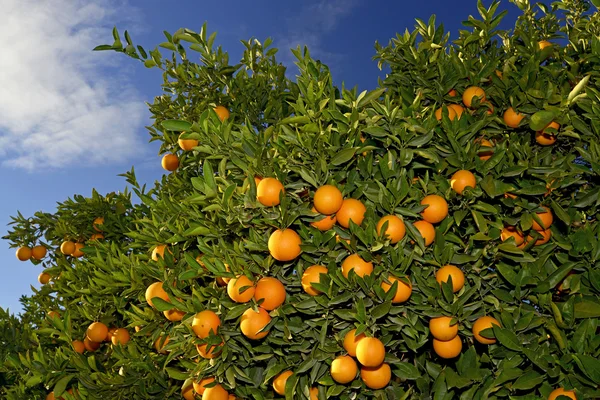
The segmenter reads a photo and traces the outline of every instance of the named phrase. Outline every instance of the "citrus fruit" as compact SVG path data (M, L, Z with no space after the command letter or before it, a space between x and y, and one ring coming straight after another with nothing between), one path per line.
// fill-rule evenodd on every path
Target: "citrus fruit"
M158 297L165 301L169 302L170 300L169 296L163 288L163 282L159 281L154 283L147 287L145 293L145 297L146 301L151 307L155 308L154 304L152 303L152 299Z
M282 197L286 193L283 185L280 181L275 178L268 177L261 180L257 187L257 199L262 205L267 206L275 206L280 204L280 193Z
M164 155L161 161L162 168L166 170L171 172L177 170L179 166L179 160L176 154L167 154L165 155Z
M80 354L83 354L85 350L85 347L84 342L83 342L79 340L73 340L72 343L73 350Z
M173 253L169 250L167 245L163 244L159 244L154 247L151 257L153 261L158 261L159 257L164 259L164 255L166 249L167 250L172 254Z
M343 346L350 356L356 357L356 353L358 342L367 336L363 333L357 336L355 334L357 329L353 329L348 332L345 336L343 342Z
M319 393L318 388L314 387L311 387L309 391L310 399L311 400L319 400L318 395Z
M451 178L450 184L453 190L460 195L467 187L476 188L476 179L473 173L467 170L460 170L455 172Z
M31 251L31 256L35 259L37 260L41 260L46 256L47 252L46 246L38 245L33 247Z
M533 218L532 228L537 231L541 231L550 228L553 222L553 214L551 210L545 206L541 206L545 211L535 213L540 222L541 220L541 224Z
M424 220L420 220L413 223L413 225L419 232L424 241L425 246L428 246L432 244L435 238L435 229L432 224Z
M457 96L458 93L457 92L455 89L451 89L448 93L448 96L453 97Z
M101 322L95 322L90 324L86 332L86 337L90 339L91 341L99 343L104 341L106 339L108 332L108 327Z
M108 329L107 335L104 341L111 342L112 336L115 332L117 329L116 327L112 327Z
M261 307L258 307L258 313L251 308L245 311L242 315L240 323L240 327L243 334L250 339L257 340L264 338L269 332L268 330L261 332L259 332L271 322L271 318L267 311Z
M211 332L216 335L221 322L219 316L214 312L210 310L205 310L197 313L194 317L192 323L192 329L198 337L203 339L209 336Z
M239 276L230 280L227 285L227 292L230 298L234 301L238 303L245 303L251 300L255 292L255 288L253 283L247 276L243 275L239 275Z
M170 338L167 334L166 336L160 336L156 339L154 343L154 347L157 352L161 354L165 354L169 351L164 349L168 344L170 340Z
M450 120L454 120L456 118L457 114L455 110L451 107L447 106L448 117ZM439 107L435 112L435 116L438 121L442 120L443 114L443 107Z
M445 359L449 359L457 357L460 353L462 349L462 342L459 335L458 335L452 339L448 341L441 341L433 338L433 346L434 350L438 356Z
M557 137L554 133L550 132L546 132L547 127L556 130L560 128L559 124L553 121L546 126L543 130L536 132L535 137L537 143L544 146L552 145L557 141Z
M75 243L75 247L74 250L71 255L74 257L80 258L81 257L85 254L84 253L81 249L86 246L82 243Z
M316 210L320 213L326 215L330 215L335 213L341 208L343 201L343 197L341 191L336 187L332 185L323 185L316 191L313 199L313 203Z
M486 99L485 91L481 88L476 86L471 86L466 89L463 93L462 99L465 106L470 108L471 107L475 97L479 98L480 103L483 103Z
M450 109L454 111L456 115L456 118L459 119L461 118L464 111L464 108L458 104L450 104L448 107L450 111ZM450 118L453 119L455 118Z
M300 244L301 246L301 238L294 230L287 228L283 230L275 230L270 236L268 242L268 248L272 257L279 261L290 261L296 258L300 255L301 251Z
M202 358L207 359L212 359L216 357L221 354L222 350L223 342L219 343L221 344L215 345L210 345L206 343L204 344L197 344L196 347L197 351Z
M448 205L446 201L442 196L436 195L428 195L421 200L421 205L427 206L421 213L423 220L433 224L441 222L448 214Z
M61 244L60 249L61 253L62 253L65 255L72 255L72 254L75 250L75 243L71 241L65 241Z
M511 107L509 107L505 112L503 115L503 119L506 125L512 128L516 128L518 127L525 116L524 114L518 113Z
M365 337L359 341L356 347L356 357L361 364L361 365L369 367L375 367L381 365L385 357L385 348L383 344L379 339L372 337Z
M167 310L163 312L163 314L167 320L174 322L181 321L187 312L183 311L174 308L174 309Z
M508 226L503 228L501 232L501 236L500 236L502 241L505 241L512 237L515 241L515 245L519 245L523 243L524 242L524 238L522 234L513 226Z
M202 395L204 392L206 388L205 386L215 381L215 377L207 377L209 378L204 378L197 382L195 380L192 385L194 390L197 394Z
M181 136L185 133L181 133L178 139L178 144L181 149L185 151L191 151L193 148L198 146L199 144L198 140L194 139L182 139L182 137Z
M183 389L181 394L184 400L195 400L196 398L194 394L193 386L190 385Z
M382 363L381 365L374 367L370 367L362 366L360 373L361 379L365 384L368 387L375 390L384 388L388 385L391 379L391 369L388 363Z
M475 338L479 343L486 344L492 344L496 343L496 339L489 339L482 336L480 334L481 331L488 328L491 328L493 324L498 325L496 326L501 326L499 322L495 318L488 316L479 317L475 322L472 327L472 332Z
M271 311L283 304L286 298L286 292L285 287L279 279L272 277L264 277L259 280L255 286L254 297L257 302L264 300L259 305L266 310Z
M104 217L98 217L96 218L95 218L92 224L94 230L98 232L102 232L102 230L101 228L104 223L105 222Z
M90 352L94 352L100 348L101 344L100 342L96 342L92 341L87 337L85 337L83 341L84 346L85 350L89 351Z
M543 245L549 241L552 235L552 233L550 229L545 229L547 230L536 231L540 236L541 234L541 238L537 239L539 238L534 239L533 235L528 235L526 241L523 246L524 247L530 242L535 240L535 246Z
M387 293L391 288L395 281L397 284L397 290L391 302L394 304L402 303L406 301L410 298L412 291L412 287L411 283L405 283L405 281L401 280L394 276L390 275L386 278L389 282L388 284L384 279L381 283L381 288Z
M272 385L275 392L280 395L285 395L285 389L286 383L288 379L293 373L293 372L288 370L281 373L274 378L273 383Z
M45 272L43 272L39 274L38 278L38 282L43 285L47 284L50 280L51 279L51 275Z
M96 234L92 234L90 238L91 241L104 239L105 238L103 234L101 233L94 233Z
M551 392L548 398L548 400L554 400L558 398L560 396L565 396L572 399L573 400L577 400L576 393L572 390L566 390L563 388L557 388Z
M32 249L27 246L20 246L16 251L16 255L17 259L21 261L25 261L29 260L32 256Z
M130 335L127 329L123 328L117 328L111 337L111 341L113 345L125 345L129 342L130 338Z
M320 230L321 231L325 231L331 229L335 224L337 220L336 216L334 215L328 215L330 216L325 216L321 219L310 223L310 225ZM313 212L317 212L315 208L313 206L312 210Z
M483 149L478 151L478 156L480 160L485 161L492 157L493 153L494 154L493 150L489 149ZM481 147L486 147L490 148L494 147L492 143L488 140L484 138L480 138L480 139L476 141L479 143Z
M356 199L351 198L343 200L341 208L336 212L337 223L341 226L347 229L350 225L350 221L354 222L357 225L361 225L364 218L366 212L366 208L362 202Z
M222 122L229 118L230 114L229 110L225 107L221 105L218 105L213 109L214 111L217 115L220 121Z
M546 48L547 47L552 46L552 43L546 40L543 40L538 42L539 49L542 50Z
M202 396L202 400L228 400L229 398L229 394L220 384L216 384L215 386L207 388L204 392Z
M312 296L316 296L322 292L313 287L311 283L320 283L320 274L327 274L329 270L325 267L320 265L313 265L305 270L302 276L301 282L303 290L308 294Z
M47 312L47 316L50 318L60 318L60 314L56 311L52 311L54 310Z
M347 279L350 271L353 270L357 276L362 277L365 275L370 275L373 271L373 266L372 262L367 262L362 259L358 254L352 254L345 259L342 264L342 273Z
M358 371L358 367L356 363L352 357L348 356L339 356L333 360L330 369L330 374L334 381L341 384L346 384L354 380Z
M378 235L382 235L390 240L390 244L394 244L398 242L403 239L406 233L406 228L404 222L398 217L394 215L389 215L381 218L377 224L376 228ZM386 231L382 233L383 226L387 221L387 226Z
M444 282L448 281L450 276L452 278L452 282L453 292L455 293L461 290L464 285L465 279L464 273L457 267L453 265L445 265L436 272L436 280L440 285Z
M458 323L451 325L452 317L444 316L440 316L442 317L431 318L429 322L429 329L432 336L436 339L442 341L448 341L452 339L458 335L459 328Z

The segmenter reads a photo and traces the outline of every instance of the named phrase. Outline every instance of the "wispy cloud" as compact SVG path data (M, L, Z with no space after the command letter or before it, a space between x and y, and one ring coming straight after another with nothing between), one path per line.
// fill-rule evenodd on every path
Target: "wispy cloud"
M141 129L146 114L144 105L136 91L117 75L120 71L113 69L116 57L90 51L97 45L108 41L112 24L123 20L123 6L108 0L2 0L3 20L0 26L1 49L0 56L0 154L3 166L31 170L43 168L59 168L122 161L134 154L139 154L143 136Z

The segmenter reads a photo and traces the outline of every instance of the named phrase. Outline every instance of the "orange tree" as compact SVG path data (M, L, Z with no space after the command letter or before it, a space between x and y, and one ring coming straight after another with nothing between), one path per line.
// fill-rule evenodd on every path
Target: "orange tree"
M23 259L44 267L43 289L24 299L26 309L21 322L3 315L4 337L13 336L18 345L3 350L4 397L11 399L33 398L204 399L378 399L599 398L600 377L600 286L598 220L600 156L599 13L583 0L562 0L549 6L514 0L522 12L511 31L500 31L497 1L487 8L478 2L479 19L470 17L454 43L433 18L377 48L376 61L389 72L376 90L362 92L334 87L329 69L303 49L293 50L300 74L292 81L277 61L270 41L249 40L240 63L232 65L226 52L212 45L216 36L181 28L159 45L171 53L170 57L134 45L126 31L124 44L115 28L114 43L96 49L122 52L164 73L163 94L152 103L151 140L161 141L162 166L169 171L150 191L138 184L133 171L124 174L139 202L132 202L130 193L78 197L60 204L56 213L17 217L7 237ZM29 249L41 244L49 251L44 256Z

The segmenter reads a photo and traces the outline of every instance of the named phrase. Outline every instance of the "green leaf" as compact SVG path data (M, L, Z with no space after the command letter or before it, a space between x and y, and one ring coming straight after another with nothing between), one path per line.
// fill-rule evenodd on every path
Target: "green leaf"
M522 347L521 343L515 333L507 329L499 327L496 325L492 325L495 336L500 343L501 344L509 349L516 351L521 351Z
M173 304L170 303L158 297L155 297L151 299L152 303L157 310L161 312L167 311L172 309L174 308Z
M70 374L65 376L58 380L53 389L56 398L60 397L64 392L65 391L68 384L74 376L74 375Z
M178 132L181 132L190 130L192 126L192 124L186 121L180 120L166 120L161 122L161 126L166 130Z
M346 148L336 153L334 157L333 156L330 162L334 165L337 166L345 163L352 159L355 154L357 150L357 148Z
M544 375L542 375L533 370L528 370L515 381L512 386L512 389L521 390L525 390L534 388L541 384L545 379Z
M422 376L417 367L410 363L406 362L398 362L392 364L393 371L395 375L402 379L411 380L417 379Z
M600 359L587 355L578 354L572 356L579 363L577 363L580 368L584 373L587 376L597 384L600 384Z
M575 318L581 319L582 318L600 318L600 303L596 301L588 300L582 300L574 304Z
M543 110L539 111L532 115L529 126L532 130L536 131L540 131L543 129L555 119L557 115L554 111Z

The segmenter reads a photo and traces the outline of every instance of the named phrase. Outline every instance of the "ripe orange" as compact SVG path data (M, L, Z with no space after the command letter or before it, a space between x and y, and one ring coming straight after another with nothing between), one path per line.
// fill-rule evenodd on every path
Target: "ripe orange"
M56 311L52 311L54 310L47 312L47 316L50 318L60 318L60 314Z
M71 241L65 241L61 244L60 249L61 253L62 253L65 255L71 255L75 250L75 243Z
M46 246L38 245L36 247L35 245L31 251L31 255L34 259L39 260L43 259L46 256L47 252Z
M450 276L452 277L452 281L453 291L455 293L461 290L464 285L465 279L464 273L457 267L453 265L445 265L436 272L436 280L440 285L444 282L448 281Z
M154 343L154 347L157 352L161 354L165 354L169 351L164 349L168 344L170 340L170 338L167 334L166 336L160 336L156 339Z
M337 220L337 219L335 215L331 215L329 216L325 216L321 219L317 221L311 222L310 225L322 231L325 231L331 229L335 224ZM313 212L317 212L315 208L313 206L312 210Z
M203 339L209 336L211 332L216 335L219 327L221 323L219 316L214 312L210 310L205 310L197 313L194 317L192 323L192 329L198 337Z
M196 398L194 394L193 386L190 385L185 388L182 389L182 393L181 394L184 400L195 400Z
M86 246L82 243L76 243L74 244L75 248L74 251L70 254L74 257L81 258L84 254L81 250L81 249Z
M432 336L436 339L442 341L447 341L451 340L458 335L459 328L458 323L451 325L452 317L444 316L439 316L441 317L431 318L429 322L429 329Z
M542 223L542 225L539 224L535 219L534 217L532 227L534 230L541 231L550 228L553 222L553 214L551 210L547 207L546 206L542 206L546 211L536 213L537 216Z
M487 100L481 104L485 105L484 109L486 109L487 107L486 114L488 115L492 115L494 112L494 107L492 103L488 100Z
M95 322L90 324L86 331L86 335L91 341L99 343L103 342L106 338L108 333L108 327L101 322Z
M90 238L91 241L104 239L105 238L103 234L101 233L94 233L96 234L92 234Z
M565 390L565 389L561 387L556 389L551 392L548 398L548 400L554 400L558 398L560 396L565 396L570 398L573 400L577 400L576 396L575 391L571 390Z
M501 232L501 236L500 236L502 241L505 241L512 237L513 237L515 241L515 245L519 246L521 244L524 242L524 238L522 234L513 226L506 226Z
M488 328L491 328L493 324L498 325L496 326L501 326L499 322L495 318L488 316L483 316L476 320L472 327L472 332L475 338L479 343L486 344L492 344L496 343L496 339L489 339L482 336L480 334L481 331Z
M482 88L475 86L471 86L466 89L463 93L462 99L465 106L470 108L472 105L474 97L478 97L480 102L481 103L485 102L486 98L485 92Z
M320 265L313 265L305 270L302 276L301 282L303 290L308 294L312 296L316 296L322 292L313 287L311 283L320 283L320 274L327 274L329 270L325 267Z
M182 139L181 136L185 133L181 133L179 136L178 140L178 144L182 150L187 151L191 151L193 148L198 146L199 144L198 140L194 139Z
M163 314L167 320L174 322L181 321L187 312L183 311L174 308L163 312Z
M282 197L286 193L283 185L280 181L275 178L268 177L261 180L257 187L257 199L262 205L267 206L275 206L280 204L280 193Z
M453 110L456 114L456 118L459 119L461 118L464 111L464 108L458 104L450 104L448 107L448 108Z
M104 217L99 217L95 218L92 224L93 228L98 232L102 232L102 230L101 228L104 223Z
M240 323L240 328L243 334L250 339L257 340L264 338L269 332L268 330L261 332L259 332L271 322L271 318L267 311L261 307L258 307L258 313L251 308L245 311L242 315Z
M171 172L177 170L179 166L179 160L176 154L167 154L165 155L164 155L161 161L162 168L166 170Z
M128 343L130 339L130 335L127 329L123 328L117 328L111 337L111 341L113 345L117 345L119 344L124 346Z
M485 161L492 157L493 153L494 155L494 150L489 150L485 149L487 150L482 150L478 151L478 156L480 160ZM483 147L487 147L491 148L494 147L492 143L488 140L484 138L479 139L475 141L480 144L479 145Z
M45 272L43 272L39 274L38 278L38 282L43 285L47 284L50 280L51 279L51 275Z
M208 388L207 387L202 396L202 400L228 400L229 398L229 394L220 384L216 384L215 386Z
M326 215L330 215L336 213L341 207L344 199L340 190L336 187L332 185L323 185L316 191L313 200L314 206L317 211L322 214Z
M200 344L196 345L197 352L198 352L201 357L205 359L212 359L220 355L222 351L223 342L219 343L221 344L216 345Z
M337 211L336 215L337 219L337 223L344 228L349 228L351 219L356 225L361 225L364 218L366 212L366 208L362 202L356 199L351 198L343 200L341 208Z
M388 275L387 279L390 283L389 284L384 281L381 282L381 286L383 290L387 293L391 288L394 282L398 282L398 285L396 293L392 299L392 303L395 304L402 303L406 301L410 298L412 291L412 286L409 280L408 284L403 281L392 275Z
M433 224L441 222L448 214L448 205L446 201L442 196L436 195L428 195L422 199L420 204L428 206L421 212L421 214L424 220L428 222Z
M525 116L524 114L518 113L511 107L509 107L505 112L503 115L503 119L506 125L512 128L516 128L518 127Z
M286 292L285 287L279 279L272 277L264 277L258 281L255 288L254 297L257 302L263 299L263 302L259 305L266 310L271 311L283 304L286 298Z
M457 92L455 89L451 89L448 93L448 96L453 97L457 96L458 93Z
M370 388L375 390L384 388L388 385L391 379L391 369L388 363L382 363L381 365L374 367L369 367L363 366L360 373L362 381L364 382L366 386Z
M76 340L72 341L72 346L74 350L75 351L80 354L83 354L85 350L85 347L84 342L83 342L79 340Z
M462 341L458 335L452 339L448 341L441 341L433 338L433 346L434 350L438 356L445 359L449 359L457 357L460 353L462 349Z
M159 244L154 247L151 257L153 261L158 261L159 257L164 259L164 254L166 249L167 250L172 254L172 253L166 244Z
M363 333L357 336L355 334L357 329L353 329L346 334L343 341L343 346L350 356L356 357L358 343L363 339L367 336Z
M404 222L398 217L394 215L388 215L381 218L377 224L376 228L378 235L382 235L382 230L383 226L387 221L387 226L386 230L383 234L383 236L388 238L393 245L403 239L406 233L406 228Z
M356 363L352 357L342 355L344 356L339 356L333 360L330 369L330 373L334 381L341 384L346 384L353 381L358 371L358 368Z
M428 246L432 244L435 238L435 229L432 224L424 220L420 220L413 223L413 225L419 232L422 237L423 237L425 246Z
M100 348L101 344L100 342L96 342L92 341L87 337L85 337L83 341L84 346L85 350L89 351L90 352L94 352Z
M290 261L298 257L302 251L300 247L301 243L301 238L294 230L287 228L283 230L275 230L270 236L268 242L268 248L272 257L279 261Z
M244 275L239 275L239 276L230 280L227 285L227 292L230 298L234 301L240 303L246 303L251 300L254 295L255 291L254 283L250 279Z
M204 378L197 382L195 380L192 385L195 392L200 395L204 395L203 394L206 388L205 386L215 381L215 377L207 377L209 378Z
M539 49L542 50L547 47L552 46L552 43L546 40L543 40L538 42Z
M364 261L358 254L352 254L345 259L342 264L342 273L347 279L350 271L353 270L357 276L362 277L365 275L370 275L373 271L373 263Z
M163 282L159 281L148 286L145 292L145 297L146 301L151 307L155 308L151 300L156 297L160 298L165 301L170 301L169 296L163 288Z
M318 388L314 387L311 387L309 390L310 400L319 400L318 395Z
M111 342L112 336L115 332L117 329L116 327L112 327L110 328L109 329L107 335L104 341Z
M448 117L450 120L454 120L457 116L455 109L449 106L447 106ZM443 113L443 107L439 107L435 112L435 116L438 121L442 120Z
M450 184L453 190L460 195L467 187L476 188L476 179L473 173L467 170L460 170L455 172L451 178Z
M545 146L554 144L557 140L555 133L550 132L546 132L546 128L551 128L557 130L561 127L559 124L553 121L546 126L543 130L536 132L535 137L538 144Z
M273 383L272 385L275 392L280 395L285 395L285 389L286 383L288 379L293 373L293 372L288 370L281 373L277 376L274 378Z
M17 249L16 254L17 259L21 261L25 261L29 260L32 256L32 249L27 246L22 246Z
M356 347L356 357L361 364L362 365L368 367L376 367L380 365L383 361L385 357L385 348L383 344L379 339L372 337L365 337L359 341Z
M229 118L230 114L229 110L223 106L222 105L218 105L220 106L217 106L213 109L214 111L217 115L220 121L222 122Z
M543 237L538 239L535 242L535 246L543 245L549 241L552 235L550 228L545 230L540 231L536 231ZM528 235L527 239L527 243L535 239L530 235Z

